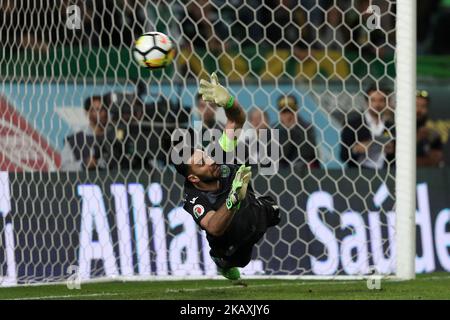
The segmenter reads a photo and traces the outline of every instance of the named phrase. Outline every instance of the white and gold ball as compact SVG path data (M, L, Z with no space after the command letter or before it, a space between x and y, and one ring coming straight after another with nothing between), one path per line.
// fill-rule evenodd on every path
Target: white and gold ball
M176 51L173 41L166 35L160 32L149 32L141 35L135 42L133 49L133 54L136 61L140 66L150 69L158 69L163 68L170 64L175 57Z

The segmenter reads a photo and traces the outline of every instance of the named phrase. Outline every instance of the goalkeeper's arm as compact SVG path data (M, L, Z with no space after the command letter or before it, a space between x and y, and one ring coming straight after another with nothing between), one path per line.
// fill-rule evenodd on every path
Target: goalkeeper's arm
M200 82L200 87L199 92L202 96L203 100L217 104L220 107L224 107L227 120L225 130L220 142L222 147L226 151L231 151L236 145L239 132L236 134L235 130L242 128L246 119L246 115L243 109L239 104L235 97L230 94L227 89L219 84L216 73L212 73L209 82L202 79Z
M246 167L245 165L241 165L234 178L230 192L224 204L216 211L212 210L207 213L204 218L200 221L200 225L210 234L214 236L221 236L225 232L233 218L234 214L240 207L240 202L245 198L248 186L252 175L250 167Z
M200 224L204 230L206 230L210 235L215 236L221 236L225 232L233 218L236 208L228 209L225 203L217 210L212 210L208 212L205 216L200 222Z

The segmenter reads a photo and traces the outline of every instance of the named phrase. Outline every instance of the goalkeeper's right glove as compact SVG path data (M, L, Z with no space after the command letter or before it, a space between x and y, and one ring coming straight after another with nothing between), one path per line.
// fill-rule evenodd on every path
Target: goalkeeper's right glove
M202 100L215 103L218 105L227 109L231 108L234 103L234 97L230 94L226 88L221 85L218 81L217 75L213 72L210 77L210 82L203 79L200 80L200 85L199 92L202 96Z
M226 200L226 206L228 210L235 209L233 208L240 209L240 202L245 198L247 190L248 184L250 181L252 176L251 167L246 167L245 165L241 165L237 172L233 181L231 190Z

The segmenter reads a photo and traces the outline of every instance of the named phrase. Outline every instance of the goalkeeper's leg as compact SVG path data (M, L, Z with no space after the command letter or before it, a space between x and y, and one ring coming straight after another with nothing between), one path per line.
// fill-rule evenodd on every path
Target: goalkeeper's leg
M212 259L215 263L217 267L220 274L226 278L230 280L236 280L240 279L240 272L238 268L236 267L231 266L231 263L222 258L211 256Z
M236 280L240 279L240 272L238 268L244 267L249 263L251 259L252 251L254 244L248 244L241 247L232 254L232 255L224 257L219 257L215 256L211 249L210 255L212 259L216 264L221 275L230 280Z
M273 198L269 196L261 196L256 198L256 199L260 205L265 209L261 211L266 213L266 226L267 228L278 225L281 220L279 207Z
M269 196L256 197L256 200L263 210L260 211L265 217L261 220L262 224L260 226L261 230L256 233L242 245L237 248L232 254L220 254L211 249L210 256L217 266L220 273L226 278L232 280L238 280L240 276L239 268L245 267L250 262L254 245L263 237L268 228L276 225L281 221L279 208L275 201Z

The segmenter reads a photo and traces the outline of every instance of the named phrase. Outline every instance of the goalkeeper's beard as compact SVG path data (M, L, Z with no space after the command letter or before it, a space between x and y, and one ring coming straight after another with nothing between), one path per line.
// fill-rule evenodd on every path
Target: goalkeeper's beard
M205 177L201 178L201 181L206 184L213 183L217 182L220 178L220 167L218 167L215 171L214 169L214 173L218 172L217 176L216 177L214 176Z
M219 179L219 177L205 177L207 178L202 178L201 180L202 182L207 184L212 183L214 183L218 181Z

